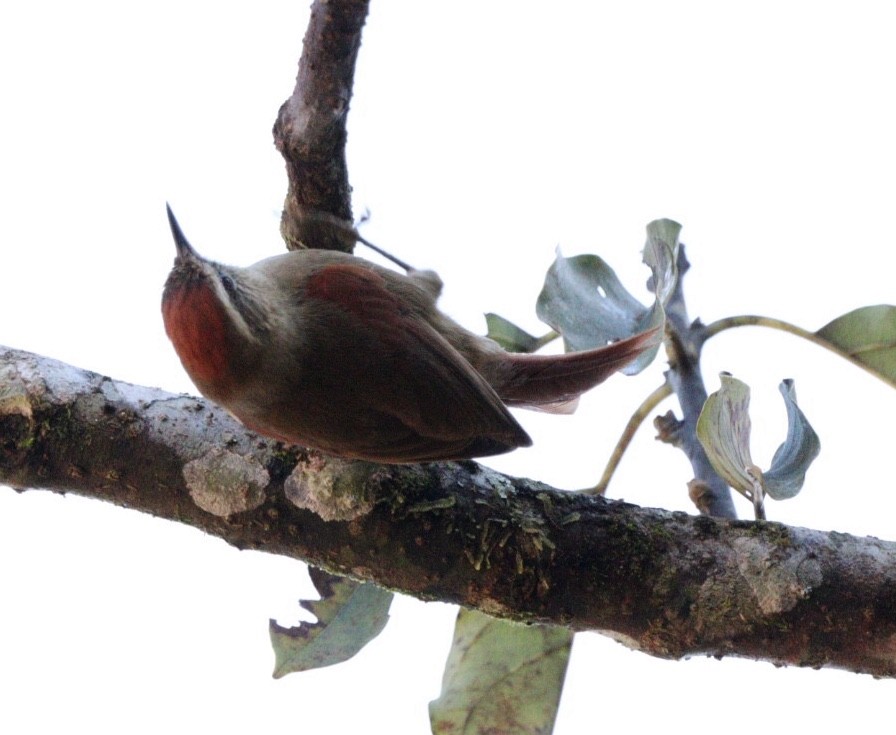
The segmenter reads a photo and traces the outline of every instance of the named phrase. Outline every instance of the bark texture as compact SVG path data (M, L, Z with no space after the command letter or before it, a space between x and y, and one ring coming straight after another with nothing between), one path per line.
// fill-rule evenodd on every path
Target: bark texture
M650 509L556 490L537 482L505 476L471 462L397 466L350 463L258 438L204 400L131 385L27 353L0 347L0 481L22 489L37 487L89 496L189 524L238 546L291 556L330 570L423 598L457 602L500 617L602 631L637 649L668 659L697 654L746 656L779 664L838 667L887 677L896 675L896 543L782 526L774 523L724 520Z
M286 162L288 189L281 218L281 232L289 250L311 247L351 251L356 239L347 230L332 227L332 219L350 224L352 218L349 180L345 154L346 122L352 93L355 63L370 0L342 0L331 2L319 0L313 4L303 46L295 88L291 96L281 107L273 129L275 144Z

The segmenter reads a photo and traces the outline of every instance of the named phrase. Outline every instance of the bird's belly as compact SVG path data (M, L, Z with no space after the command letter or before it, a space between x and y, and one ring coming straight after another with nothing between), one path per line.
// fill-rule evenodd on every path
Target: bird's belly
M269 389L267 400L262 401L256 396L244 400L236 399L226 408L248 428L260 434L291 444L317 449L326 453L348 458L369 459L382 459L387 447L416 433L391 416L378 412L348 406L337 398L322 401L311 398L291 400L287 403L275 403L269 398L278 392Z

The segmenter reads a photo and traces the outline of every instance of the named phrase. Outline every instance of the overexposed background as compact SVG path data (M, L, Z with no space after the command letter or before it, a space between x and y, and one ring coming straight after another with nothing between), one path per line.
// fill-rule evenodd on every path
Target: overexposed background
M707 321L741 312L773 315L813 329L856 306L894 301L896 160L891 8L885 3L621 3L375 0L364 35L350 117L348 158L356 209L373 212L365 236L417 266L437 269L447 284L441 306L469 328L484 330L483 312L495 311L540 334L533 305L553 253L599 252L636 294L649 274L639 259L647 221L662 216L680 221L692 268L685 282L691 314ZM163 207L168 199L195 247L216 260L246 264L283 250L277 230L286 177L269 133L279 106L291 91L307 18L306 2L17 3L0 11L3 106L0 138L0 343L41 353L130 382L194 392L163 333L158 300L174 255ZM397 599L386 632L347 665L273 680L266 619L295 620L298 598L313 593L301 563L232 548L189 528L79 498L0 489L0 732L45 733L88 727L95 733L296 731L421 733L428 731L427 701L437 696L455 614L450 606ZM657 661L589 633L576 638L556 733L570 735L630 725L649 731L683 719L693 733L751 733L767 724L824 733L889 722L896 684L853 674L796 670L737 660ZM706 350L705 372L712 391L718 370L730 370L753 388L754 460L765 465L786 431L778 381L794 377L802 406L824 447L799 498L767 507L771 520L896 539L891 421L896 394L879 381L810 345L754 328L720 335ZM617 377L587 396L574 418L518 413L536 444L487 464L569 489L594 484L630 410L662 380L659 363L636 379ZM609 492L639 504L694 511L685 494L690 469L682 455L657 442L643 429Z

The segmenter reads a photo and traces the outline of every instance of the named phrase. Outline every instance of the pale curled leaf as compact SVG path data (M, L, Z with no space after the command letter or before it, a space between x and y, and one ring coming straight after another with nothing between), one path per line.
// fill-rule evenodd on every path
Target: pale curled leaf
M490 733L511 733L515 735L546 734L552 731L569 656L573 634L565 628L532 625L524 626L494 619L475 611L461 609L458 614L452 648L446 665L441 696L429 704L432 732L456 735L476 735Z
M798 494L804 483L806 471L820 451L820 442L816 433L797 404L794 382L787 378L778 387L784 399L787 412L788 428L786 439L776 451L769 470L764 473L764 489L769 496L776 500L788 499Z
M696 434L716 472L732 488L749 497L752 491L755 475L754 465L750 453L750 438L751 424L749 413L750 389L746 384L727 373L721 373L721 389L710 395L705 402L696 426Z
M829 343L838 352L858 363L896 388L896 306L888 305L876 305L859 308L835 319L817 331L816 336Z
M808 468L821 449L819 439L797 404L793 380L785 380L778 386L785 402L788 424L785 441L777 448L768 471L762 472L753 462L750 452L749 386L724 372L721 376L721 389L707 398L697 423L696 433L714 469L734 489L752 499L755 483L759 483L764 493L777 500L793 498L802 488Z
M381 632L386 625L393 594L371 583L363 583L331 575L310 567L312 578L322 598L315 601L302 601L301 605L317 616L317 623L302 622L297 627L285 628L270 620L270 635L275 654L274 678L279 678L287 674L340 663L352 657Z
M651 288L658 301L664 306L668 303L677 282L677 265L680 233L682 228L680 224L670 219L660 219L650 222L647 226L647 239L643 252L643 262L651 268L653 280Z
M680 226L670 220L657 220L649 224L647 242L644 249L644 261L652 270L651 284L654 294L653 306L646 307L626 290L611 267L597 255L583 255L566 258L559 254L549 269L537 303L537 316L562 335L568 352L603 346L609 342L663 327L665 319L663 305L673 290L675 281L675 264ZM656 343L621 372L634 374L642 370L653 360L660 347Z

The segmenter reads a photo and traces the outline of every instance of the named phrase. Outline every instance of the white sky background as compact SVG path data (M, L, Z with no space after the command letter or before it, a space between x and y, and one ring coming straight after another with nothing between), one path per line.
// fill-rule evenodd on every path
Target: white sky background
M648 275L639 258L647 221L661 216L680 220L692 267L685 283L691 314L707 321L741 312L773 315L813 329L856 306L893 301L895 171L892 17L887 3L752 3L741 13L722 3L428 3L375 0L364 36L350 118L349 165L357 212L372 210L366 236L416 265L437 269L447 283L442 308L473 329L484 330L481 313L494 310L540 334L533 305L555 247L605 256L636 294ZM291 91L307 15L305 4L272 2L17 3L0 11L3 116L0 128L0 341L132 382L194 392L163 333L158 299L174 253L162 207L169 199L194 246L216 260L246 264L283 250L277 232L286 176L269 134L279 106ZM140 732L427 732L427 701L438 694L455 611L447 606L399 599L386 632L349 664L272 681L266 619L294 620L297 598L312 593L301 563L230 548L194 530L91 501L0 489L0 732L39 733L88 728L97 733ZM690 732L751 732L773 720L777 730L832 732L890 722L896 684L851 674L794 670L735 660L656 661L590 633L577 637L556 733L570 735L633 724L645 732L684 719ZM765 465L786 431L778 381L793 376L803 408L822 439L823 451L798 499L768 505L769 518L800 525L896 539L891 455L896 394L882 383L808 344L752 328L724 334L707 347L704 372L713 391L719 369L733 372L753 388L754 459ZM518 413L536 445L488 463L502 470L574 489L594 482L630 410L662 380L660 364L635 379L617 378L588 396L574 418ZM644 429L610 489L615 498L692 512L684 485L691 475L682 455L654 441Z

